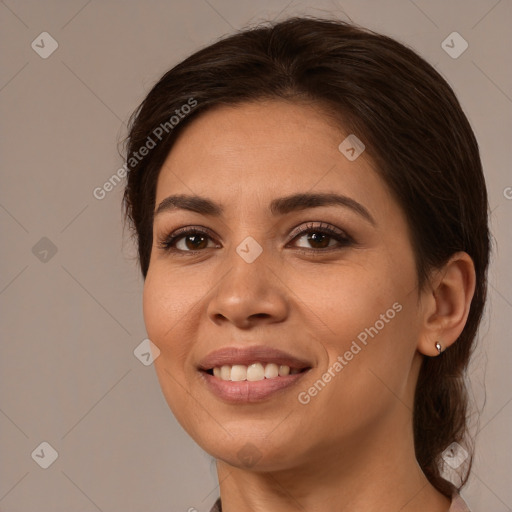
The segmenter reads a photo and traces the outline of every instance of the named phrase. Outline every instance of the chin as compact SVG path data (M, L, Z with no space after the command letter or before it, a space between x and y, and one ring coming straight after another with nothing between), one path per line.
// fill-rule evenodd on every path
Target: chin
M298 462L297 458L296 443L291 441L288 443L279 442L279 444L274 446L267 439L257 440L246 435L245 439L227 439L225 443L216 443L215 446L199 443L203 449L213 457L229 465L240 469L258 472L276 471L280 471L288 469L294 466Z

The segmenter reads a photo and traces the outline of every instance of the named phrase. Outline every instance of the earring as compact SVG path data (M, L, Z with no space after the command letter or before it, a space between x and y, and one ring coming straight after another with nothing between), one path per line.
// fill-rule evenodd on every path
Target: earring
M438 352L438 355L440 355L442 351L442 347L440 342L436 342L435 345L436 348Z

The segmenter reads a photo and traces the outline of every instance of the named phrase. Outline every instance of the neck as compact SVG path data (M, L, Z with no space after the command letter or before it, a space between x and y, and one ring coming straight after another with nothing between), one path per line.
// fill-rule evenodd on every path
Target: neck
M299 510L318 512L327 510L339 512L422 512L426 510L433 512L447 512L450 506L450 500L440 493L430 484L416 461L410 417L404 419L401 429L394 418L387 429L379 426L380 432L360 432L336 452L332 446L316 446L313 454L306 454L307 464L298 462L291 467L256 471L232 466L222 461L217 461L217 465L223 512L295 512Z

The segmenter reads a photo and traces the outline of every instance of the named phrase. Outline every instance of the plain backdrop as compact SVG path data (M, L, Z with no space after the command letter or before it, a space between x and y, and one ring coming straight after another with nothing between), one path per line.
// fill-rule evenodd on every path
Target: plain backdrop
M122 229L121 210L122 182L100 200L93 195L122 165L117 145L125 134L128 117L163 73L195 50L250 23L301 14L328 15L350 20L391 36L416 50L448 80L458 97L479 141L489 191L495 247L489 277L489 300L469 378L471 394L478 409L486 402L478 425L477 448L473 475L462 494L474 511L499 512L512 510L512 465L511 344L512 288L511 269L512 177L511 173L512 69L510 62L512 7L511 0L448 1L409 0L316 2L227 0L148 1L94 0L0 0L0 40L3 54L0 69L1 168L0 207L1 247L0 294L2 343L0 349L0 510L6 512L148 512L208 510L219 494L214 464L177 424L162 395L153 367L141 362L146 335L142 314L142 279L136 264L134 246ZM454 59L441 44L455 31L459 51L466 40L468 48Z

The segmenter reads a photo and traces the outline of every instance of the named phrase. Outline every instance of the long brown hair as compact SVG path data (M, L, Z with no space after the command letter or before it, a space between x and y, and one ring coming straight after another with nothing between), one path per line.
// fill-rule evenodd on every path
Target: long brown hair
M476 287L467 322L458 340L437 358L424 357L416 389L413 417L416 457L427 478L439 491L448 496L465 484L471 467L471 456L459 484L455 486L441 477L442 453L453 441L468 447L467 411L468 405L464 377L485 303L490 242L488 226L488 201L477 141L466 117L452 89L436 70L412 50L391 38L347 22L309 17L299 17L246 29L201 49L175 66L160 79L131 117L127 146L128 177L123 199L125 220L129 220L137 243L140 268L145 279L151 255L153 215L158 174L177 136L190 121L212 107L268 98L310 102L337 121L346 130L363 140L368 154L405 213L415 254L420 289L428 285L429 272L445 263L454 252L466 251L473 260L476 272Z

